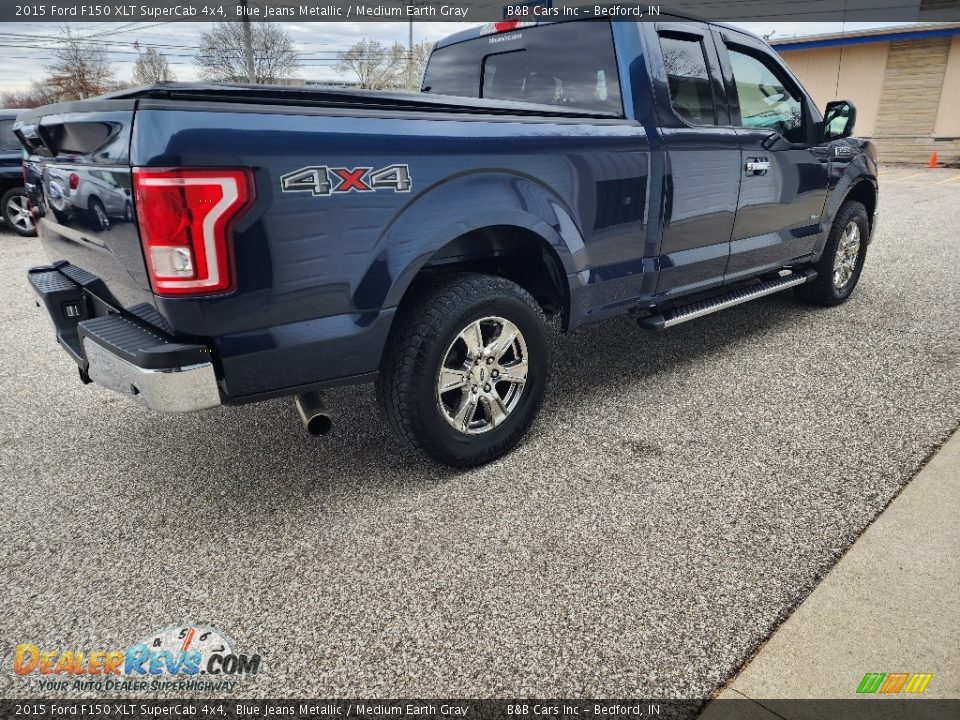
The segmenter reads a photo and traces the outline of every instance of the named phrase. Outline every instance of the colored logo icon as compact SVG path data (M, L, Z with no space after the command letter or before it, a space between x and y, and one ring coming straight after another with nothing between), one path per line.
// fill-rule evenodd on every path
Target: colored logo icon
M923 693L933 676L933 673L866 673L855 691L859 694L897 694L901 693L916 694Z

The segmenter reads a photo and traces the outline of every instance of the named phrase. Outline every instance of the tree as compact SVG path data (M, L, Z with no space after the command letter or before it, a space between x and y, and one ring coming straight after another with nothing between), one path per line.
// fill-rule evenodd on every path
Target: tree
M140 54L136 61L133 73L133 85L147 85L159 82L168 82L176 79L165 56L152 47L145 52Z
M39 107L58 102L59 98L45 85L39 81L34 81L29 89L0 93L0 107L7 108L27 109Z
M338 61L333 68L338 72L355 74L360 89L380 89L396 87L397 79L397 64L396 43L392 48L376 40L362 39L347 50L338 53Z
M406 87L408 51L406 47L398 43L388 46L375 40L363 39L345 51L338 53L338 61L334 68L337 72L350 73L356 76L360 88L377 90L402 88ZM432 43L425 41L415 45L413 55L413 74L415 83L420 78L432 47Z
M46 68L49 75L45 82L52 94L61 101L81 99L105 93L113 87L113 72L104 46L84 41L68 26L63 26L60 43L54 50L54 62Z
M242 23L217 23L210 32L203 33L200 38L200 49L195 59L201 75L205 79L217 82L248 82L248 76L244 48ZM252 24L252 47L254 59L254 79L259 85L298 75L300 65L299 58L291 38L278 23L262 22Z
M422 77L430 55L434 47L434 43L427 41L422 41L414 45L413 50L414 76L414 82L419 83ZM419 88L410 88L414 90Z

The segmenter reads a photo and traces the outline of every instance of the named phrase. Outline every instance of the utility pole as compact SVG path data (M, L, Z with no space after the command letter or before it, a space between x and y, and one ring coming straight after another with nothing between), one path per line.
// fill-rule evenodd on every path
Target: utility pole
M408 43L407 74L407 89L411 91L415 91L414 82L414 59L413 54L414 50L413 39L413 21L412 18L409 22Z
M242 0L242 23L244 50L248 82L252 84L256 82L252 43L252 32L249 17L247 13L247 0Z

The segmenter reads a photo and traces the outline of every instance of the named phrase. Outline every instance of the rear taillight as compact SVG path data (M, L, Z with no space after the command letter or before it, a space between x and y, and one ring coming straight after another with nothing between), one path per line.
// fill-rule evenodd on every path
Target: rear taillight
M79 185L79 175L76 173L70 173L69 178L69 188L72 190L76 190Z
M517 30L538 25L536 21L505 20L507 21L502 21L489 23L481 27L480 34L483 35L495 34Z
M251 172L243 169L157 169L135 168L133 173L136 213L148 271L153 290L156 294L177 296L222 293L233 289L229 234L232 222L252 203L254 191Z

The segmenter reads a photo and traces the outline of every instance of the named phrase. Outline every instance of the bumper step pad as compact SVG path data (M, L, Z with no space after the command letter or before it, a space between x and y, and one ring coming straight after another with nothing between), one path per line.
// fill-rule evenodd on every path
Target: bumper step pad
M146 406L163 412L185 412L217 406L221 401L210 349L201 344L179 342L157 329L105 306L89 295L89 290L77 281L100 282L96 277L71 266L32 268L27 275L54 324L58 340L78 364L83 379L125 395ZM78 273L86 274L85 278L74 277Z
M102 346L113 354L130 363L145 369L161 369L171 367L182 367L212 361L209 349L201 345L177 343L169 340L122 315L109 315L78 322L78 333L81 343L92 341Z
M77 327L80 321L87 316L87 305L81 288L54 267L31 268L28 272L28 279L43 304L52 323L59 343L84 370L85 366L85 359L79 339Z

